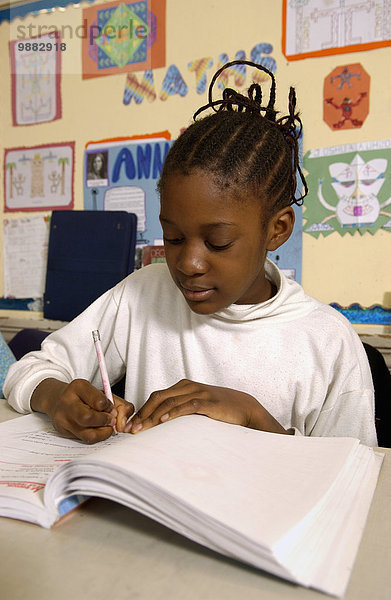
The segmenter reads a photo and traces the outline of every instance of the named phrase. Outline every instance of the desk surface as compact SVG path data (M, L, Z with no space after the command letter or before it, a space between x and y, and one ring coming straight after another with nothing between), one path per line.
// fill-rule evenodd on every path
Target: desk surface
M0 518L0 597L5 600L163 600L276 600L283 599L320 600L328 597L320 593L296 586L221 556L188 540L145 517L116 503L94 498L64 519L60 524L49 530L24 522ZM386 455L345 600L389 600L391 584L391 449L385 449ZM17 416L4 401L0 399L0 422Z

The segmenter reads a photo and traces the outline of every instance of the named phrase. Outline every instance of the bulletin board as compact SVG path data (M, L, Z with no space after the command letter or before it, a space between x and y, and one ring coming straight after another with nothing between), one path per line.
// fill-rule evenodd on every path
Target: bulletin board
M26 14L0 22L0 51L10 59L4 63L2 115L3 129L0 144L3 178L1 206L3 222L1 244L3 252L0 298L4 293L4 221L46 215L59 204L54 199L62 196L60 179L64 170L64 193L73 174L73 193L66 206L75 209L104 208L119 200L109 188L135 187L136 180L128 177L123 162L118 181L113 183L111 150L107 147L107 176L88 180L88 154L92 157L94 148L85 146L89 141L141 136L147 132L169 131L174 140L190 122L196 109L206 103L208 85L214 72L225 62L239 58L259 62L274 72L277 80L277 109L286 115L289 86L294 84L304 128L303 153L353 144L376 143L387 138L391 91L385 84L389 58L390 35L386 25L391 21L388 3L382 0L366 3L329 1L321 19L308 25L310 4L319 14L325 3L315 0L305 3L268 3L267 15L262 5L251 0L219 0L211 4L208 0L156 3L164 9L160 21L160 38L164 43L164 61L142 65L116 65L103 77L91 72L88 78L81 55L88 45L84 32L83 10L109 10L108 21L121 3L99 1L78 6L65 6L65 10ZM304 230L315 223L319 181L311 182L311 191L302 208L295 208L296 220L295 232L289 242L271 256L280 267L295 270L307 293L326 303L337 303L344 308L358 302L363 308L375 305L391 308L391 275L385 258L390 253L390 235L385 214L381 216L376 232L356 230L354 235L338 233L314 235ZM26 111L13 120L15 111L34 90L32 106L39 107L37 87L21 94L12 77L10 41L17 42L20 31L26 41L47 34L49 29L56 32L66 48L52 74L51 88L45 88L46 97L56 100L42 121L39 114L29 125ZM22 173L21 154L8 154L24 148L45 157L58 152L62 144L73 144L73 156L59 156L54 161L44 158L44 196L29 197L33 181L37 191L39 177L30 178L34 154L27 154ZM360 40L348 39L349 30L344 28L344 36L336 40L331 25L336 22L354 25L365 11L369 37L359 31ZM250 70L237 68L228 73L219 88L220 94L226 85L244 93L252 81ZM293 43L298 43L298 24L303 23L301 47L290 46L286 25L293 22ZM148 230L148 209L146 229L139 232L140 241L159 239L158 229ZM389 212L386 179L379 198L380 212ZM325 189L332 184L325 180L323 198L331 207L337 200ZM346 119L349 101L355 105L363 92L368 92L353 109L353 122ZM349 67L343 87L338 91L344 67ZM357 64L368 77L365 89L363 75L358 79ZM151 14L156 8L155 0L144 5ZM23 186L27 193L24 207L20 203ZM102 36L95 44L103 52L104 40ZM324 85L327 78L331 87L326 98ZM375 14L383 16L373 28ZM319 222L332 213L326 209ZM58 190L47 195L48 185ZM139 35L147 33L139 22ZM320 26L329 36L317 33ZM148 35L153 31L147 18ZM90 57L96 70L98 62ZM58 158L70 159L59 164ZM358 87L352 90L348 81Z

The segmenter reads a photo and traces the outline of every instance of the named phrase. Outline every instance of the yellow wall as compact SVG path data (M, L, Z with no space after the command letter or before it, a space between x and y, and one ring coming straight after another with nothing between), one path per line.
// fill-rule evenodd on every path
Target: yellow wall
M182 127L188 124L195 109L206 101L206 94L196 94L195 75L187 69L188 62L203 57L212 56L215 65L208 72L214 72L218 56L225 51L232 60L237 50L244 50L248 59L253 46L262 42L272 43L274 49L272 55L277 60L277 106L286 109L289 85L295 85L305 129L304 152L309 149L391 137L390 117L391 89L389 85L390 48L288 62L281 52L282 1L272 0L167 0L167 65L176 64L190 89L183 99L178 95L169 97L165 102L158 98L152 103L123 105L126 74L81 80L81 40L65 38L67 49L63 54L62 97L62 119L46 124L12 127L11 122L11 88L8 55L8 40L16 38L16 26L30 23L57 27L70 26L74 29L81 24L83 5L14 21L0 25L1 87L0 117L1 121L1 164L4 148L70 141L76 141L75 166L75 209L83 209L83 151L86 141L116 136L140 134L168 129L175 138ZM391 271L390 266L391 234L381 229L374 236L369 233L341 236L337 233L316 239L306 233L303 237L303 284L307 292L327 303L335 301L345 306L355 301L367 306L378 303L391 307ZM370 112L362 128L353 130L333 131L323 122L322 92L324 77L337 66L359 62L371 76ZM153 70L158 96L166 68ZM4 204L1 184L0 212ZM2 292L2 270L0 276L0 296ZM8 213L7 217L21 215Z

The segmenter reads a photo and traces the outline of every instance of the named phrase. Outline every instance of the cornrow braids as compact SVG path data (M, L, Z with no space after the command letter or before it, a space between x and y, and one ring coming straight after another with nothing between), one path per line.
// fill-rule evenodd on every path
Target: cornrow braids
M289 96L288 115L277 118L279 113L275 110L276 86L274 74L261 65L246 60L237 60L225 64L214 75L209 86L208 103L197 110L193 117L194 121L173 144L166 158L158 186L161 194L167 178L174 173L189 174L195 170L211 173L222 188L239 187L245 190L250 188L258 195L266 199L265 207L272 212L293 204L301 205L309 190L299 164L299 149L298 142L302 129L302 124L296 108L296 94L294 88L290 88ZM221 99L213 101L213 87L222 71L235 65L248 65L264 72L271 78L271 84L268 103L264 107L262 88L258 83L252 83L245 96L230 88L225 88ZM302 196L296 197L298 172L304 189ZM198 118L206 109L212 109L212 114Z

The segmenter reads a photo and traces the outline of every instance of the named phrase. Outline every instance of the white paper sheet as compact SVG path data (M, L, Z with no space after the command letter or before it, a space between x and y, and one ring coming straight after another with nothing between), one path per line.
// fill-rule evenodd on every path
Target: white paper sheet
M25 217L17 219L4 219L4 296L10 298L39 298L43 297L45 285L49 231L49 217L38 216L40 217Z

